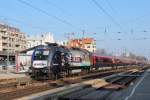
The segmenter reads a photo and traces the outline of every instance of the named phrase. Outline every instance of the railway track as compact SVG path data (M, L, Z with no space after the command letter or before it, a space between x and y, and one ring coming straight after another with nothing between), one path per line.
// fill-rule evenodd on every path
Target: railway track
M112 99L108 98L113 95L113 93L119 92L119 91L123 90L123 89L128 87L130 83L134 82L134 81L144 73L144 71L140 71L134 72L128 71L130 72L125 73L122 75L115 76L105 80L110 83L106 85L99 88L88 87L84 89L70 93L70 94L60 97L59 96L59 100L114 100L111 98Z
M131 70L131 68L127 68L125 69L121 68L117 70L109 70L104 72L90 73L87 75L73 77L69 77L61 79L54 81L50 80L44 81L36 81L32 82L32 84L27 85L29 86L22 86L19 88L13 87L5 88L0 90L0 99L3 100L8 100L21 97L24 96L36 93L48 90L60 87L67 85L81 82L87 80L96 78L100 78L111 75L117 73L129 70Z

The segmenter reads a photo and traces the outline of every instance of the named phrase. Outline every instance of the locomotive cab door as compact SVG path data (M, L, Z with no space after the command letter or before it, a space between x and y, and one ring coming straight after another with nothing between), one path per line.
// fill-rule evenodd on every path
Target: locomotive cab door
M54 77L56 79L60 77L60 73L61 71L62 65L61 52L60 51L56 51L53 56L52 59L51 66L51 70Z

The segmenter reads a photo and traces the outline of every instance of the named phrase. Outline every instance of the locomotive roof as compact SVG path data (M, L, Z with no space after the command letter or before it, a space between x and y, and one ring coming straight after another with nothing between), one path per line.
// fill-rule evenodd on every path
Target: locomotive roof
M24 50L19 52L20 53L25 53L29 51L35 50L35 49L44 47L44 45L37 45L39 46L35 46L31 48L27 49Z

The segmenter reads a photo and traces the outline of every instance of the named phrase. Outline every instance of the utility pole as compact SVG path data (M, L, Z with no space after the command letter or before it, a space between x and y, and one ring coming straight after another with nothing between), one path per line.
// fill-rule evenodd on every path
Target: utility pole
M84 29L82 32L83 37L82 37L84 40L85 31Z
M44 36L42 33L41 37L40 41L41 39L41 46L43 44Z
M70 33L65 33L65 37L66 37L68 41L72 39L73 39L73 38L75 34L74 32Z
M81 42L82 40L82 48L84 48L84 40L85 30L83 30L82 33L83 36Z
M70 42L72 38L73 40L75 33L73 32L71 33L66 33L64 34L67 39L69 45L70 47Z
M131 29L131 33L132 35L134 31L132 30L134 29Z
M66 37L68 42L70 40L70 36L69 33L65 33L64 36L65 34L65 39Z
M107 32L107 30L105 26L104 33L105 35Z

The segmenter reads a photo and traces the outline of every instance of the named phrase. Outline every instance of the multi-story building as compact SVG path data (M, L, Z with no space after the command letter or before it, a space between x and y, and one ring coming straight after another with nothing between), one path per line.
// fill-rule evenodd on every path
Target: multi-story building
M84 38L80 39L73 39L68 42L68 46L71 47L77 47L88 50L89 51L94 53L96 50L96 41L92 38Z
M26 40L25 33L22 32L17 28L4 24L0 23L0 66L7 65L7 64L14 65L15 65L15 53L23 50L26 49Z
M49 32L49 33L44 34L39 37L28 37L27 40L27 48L31 48L35 46L41 45L45 45L45 43L54 43L55 42L54 39L53 34Z
M26 40L25 33L21 32L18 28L12 27L4 24L0 24L0 51L3 52L7 52L9 51L10 53L14 53L18 51L20 51L26 49Z

